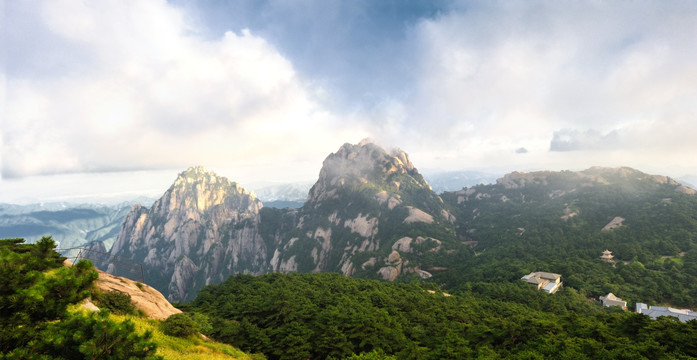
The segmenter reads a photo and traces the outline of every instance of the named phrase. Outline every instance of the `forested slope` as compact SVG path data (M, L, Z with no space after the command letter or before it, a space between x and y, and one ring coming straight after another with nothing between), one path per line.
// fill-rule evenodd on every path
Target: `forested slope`
M435 287L413 284L399 284L352 278L337 274L269 274L261 276L238 275L230 278L222 284L205 287L195 301L186 306L185 310L206 313L213 321L212 337L251 352L262 352L270 359L340 359L360 353L391 355L399 359L466 359L470 358L569 359L659 359L697 357L697 322L681 323L671 317L652 321L645 315L604 309L586 299L573 289L564 289L552 296L536 291L522 283L509 284L503 292L511 298L507 301L499 301L478 293L464 290L452 295L443 292ZM526 298L528 304L516 303L516 298Z
M648 175L628 168L610 169L595 168L580 172L561 172L515 173L508 175L492 185L483 185L441 195L458 219L458 237L472 246L477 255L466 259L457 266L435 274L434 281L450 288L461 286L468 282L500 283L513 281L532 271L548 271L561 274L566 287L574 288L593 298L611 292L631 302L665 303L677 306L697 306L697 197L691 189L682 186L668 178ZM599 257L606 248L612 251L616 261L612 263L602 262ZM616 228L605 227L614 220L618 223Z

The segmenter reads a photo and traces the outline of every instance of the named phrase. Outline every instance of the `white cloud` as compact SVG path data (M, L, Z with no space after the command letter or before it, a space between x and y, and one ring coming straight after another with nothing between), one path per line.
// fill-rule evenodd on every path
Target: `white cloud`
M564 129L559 131L555 131L550 146L550 151L567 151L592 150L602 151L610 149L616 149L621 148L623 144L617 131L613 131L607 134L602 134L595 130L588 130L583 132L576 130Z
M413 135L405 142L420 145L412 150L414 161L422 161L428 166L486 168L494 166L508 171L536 168L558 169L596 165L629 165L650 171L680 172L688 167L697 172L697 164L686 166L692 154L697 153L697 143L684 134L694 134L697 128L697 44L697 5L683 2L600 3L596 2L561 3L541 2L475 2L437 18L421 22L413 31L420 55L414 75L416 91L404 102L404 127L395 131ZM550 153L550 140L558 142L563 131L574 137L574 153ZM523 157L513 155L519 147L530 151Z
M357 12L336 12L316 25L301 11L274 13L294 18L259 27L283 44L273 43L252 31L235 30L212 37L204 16L193 23L187 13L162 0L99 1L50 0L31 2L6 2L6 68L0 71L7 88L1 141L2 175L7 178L50 173L161 168L178 170L199 163L241 182L302 180L315 177L325 156L343 144L370 136L384 144L405 149L419 168L515 170L581 168L593 165L626 166L671 175L697 171L692 157L697 151L693 137L697 130L697 4L680 1L620 3L588 2L465 2L416 23L392 18L390 26L371 20L373 32L348 26L362 10L360 3L350 5ZM575 151L549 151L556 134L575 141ZM333 36L313 36L312 31L325 30L336 27L353 30ZM328 108L339 91L345 94L339 110ZM326 12L321 6L308 10L310 15ZM295 61L304 64L302 77L297 73ZM217 29L229 19L219 15ZM337 38L342 47L327 49ZM253 18L262 23L268 14Z
M207 40L197 35L197 29L188 24L184 13L160 0L84 2L67 0L31 3L41 16L26 17L31 26L46 30L30 34L42 39L22 38L23 53L36 57L43 56L42 61L60 63L66 55L57 50L43 54L35 49L30 49L32 42L41 43L47 38L60 43L56 48L65 51L79 50L79 60L34 72L19 64L21 59L11 59L16 66L7 68L7 115L3 128L3 177L15 177L47 173L95 171L115 169L179 168L201 163L213 168L239 168L261 162L273 165L272 159L280 163L296 157L315 159L319 167L324 156L347 139L358 139L365 135L361 128L346 126L314 101L314 91L297 76L291 63L266 41L247 31L236 34L229 31L217 40ZM267 167L261 176L268 176L273 167ZM18 13L32 13L26 9L14 9ZM16 37L12 44L21 43Z

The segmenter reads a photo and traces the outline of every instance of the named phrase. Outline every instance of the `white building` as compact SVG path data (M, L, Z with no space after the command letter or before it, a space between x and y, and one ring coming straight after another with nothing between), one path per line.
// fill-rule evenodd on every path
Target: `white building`
M528 283L536 286L538 290L543 290L548 293L552 294L558 290L563 284L560 279L562 275L546 272L533 272L520 278Z
M636 312L647 315L652 319L656 319L661 316L667 316L676 317L682 322L686 322L692 320L697 320L697 312L687 309L677 309L669 307L653 306L647 306L647 304L641 303L636 303Z
M620 306L624 311L626 308L626 301L624 301L620 298L616 297L613 293L609 293L605 296L600 296L599 298L603 305L608 307L611 306Z

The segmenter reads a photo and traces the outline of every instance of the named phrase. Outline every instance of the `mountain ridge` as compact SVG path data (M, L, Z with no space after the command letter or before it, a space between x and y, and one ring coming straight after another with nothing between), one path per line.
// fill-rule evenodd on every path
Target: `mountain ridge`
M485 217L475 204L493 197L502 203L543 203L592 187L614 187L627 194L668 189L688 195L695 192L665 176L651 175L629 168L591 168L579 172L563 171L512 172L498 179L496 184L480 185L439 195L434 192L403 150L385 150L368 139L354 145L346 143L325 159L317 181L309 191L305 204L299 209L266 208L254 195L234 182L199 167L192 167L181 173L167 192L148 209L135 205L125 220L111 254L143 262L154 283L172 301L188 300L201 286L222 282L227 276L237 273L261 274L271 272L338 272L345 275L394 281L401 277L430 278L436 272L448 272L464 259L474 257L473 243L485 244L473 233L484 230L477 224ZM559 217L575 223L588 214L577 217L576 206L558 204ZM525 188L528 195L515 194Z
M207 284L221 282L225 277L238 272L258 274L268 272L319 272L334 271L349 275L360 273L364 276L392 280L401 275L412 273L430 276L418 268L425 250L447 248L455 242L455 233L452 227L453 217L414 166L405 152L398 149L387 151L370 141L365 140L356 145L345 144L325 159L317 181L309 191L306 203L298 210L265 208L252 192L247 191L234 182L210 172L199 166L192 167L179 174L174 183L150 209L135 205L125 220L110 254L143 262L155 285L171 300L183 300L191 296L191 290ZM417 252L411 248L417 245L425 249Z

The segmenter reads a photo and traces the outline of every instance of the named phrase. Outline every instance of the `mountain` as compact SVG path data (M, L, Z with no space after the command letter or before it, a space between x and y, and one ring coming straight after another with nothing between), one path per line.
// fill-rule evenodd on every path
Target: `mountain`
M50 235L59 243L59 248L65 249L77 247L93 241L102 242L108 250L116 238L122 221L129 211L131 203L124 203L112 206L87 204L53 203L42 204L22 205L0 204L0 238L23 238L30 243L37 241L43 236ZM63 252L67 256L75 255L74 252Z
M471 246L478 255L464 259L460 264L434 275L436 281L448 287L456 287L468 283L482 282L491 284L512 282L533 271L544 271L561 274L565 285L595 297L611 292L627 301L682 306L697 306L697 227L697 196L695 191L668 177L647 174L631 168L605 168L595 167L579 172L563 171L515 172L498 179L496 184L482 185L442 194L444 201L451 206L456 217L458 237ZM604 262L599 258L606 249L614 255L614 262Z
M368 140L357 144L345 144L325 159L318 179L310 190L303 206L299 209L264 207L260 200L234 182L198 167L186 170L150 209L135 205L125 220L110 254L142 263L146 280L172 301L191 300L202 286L219 283L235 273L262 274L272 272L335 272L355 277L396 281L427 279L451 289L473 283L494 284L515 282L533 270L561 274L563 283L593 297L612 293L629 300L690 306L697 305L697 291L692 284L697 283L697 197L694 190L664 176L651 175L629 168L593 168L579 172L565 171L514 172L503 176L493 184L483 184L437 195L402 149L386 150ZM604 250L612 251L617 262L610 265L599 258Z
M272 270L284 272L340 272L344 274L370 278L377 277L388 280L395 280L399 275L414 274L426 277L431 275L421 269L426 258L434 258L423 254L445 253L455 243L454 218L448 211L439 196L435 194L411 162L407 154L399 149L387 151L367 139L356 145L345 144L335 153L329 155L324 161L318 180L310 190L307 201L297 214L299 220L295 229L285 236L271 259Z
M220 282L230 275L238 272L251 273L261 273L267 270L266 246L259 234L259 227L261 203L254 195L228 179L219 176L200 167L193 167L181 173L171 187L149 209L135 204L125 218L118 236L109 254L141 263L149 284L161 291L171 300L184 300L192 291L206 284ZM114 272L114 266L110 265L109 271Z
M394 280L401 275L431 277L422 267L441 266L443 261L452 261L451 251L461 245L456 240L453 217L438 195L434 193L403 151L396 149L388 152L368 140L356 145L346 144L325 159L317 181L310 190L305 203L301 209L265 208L255 196L235 183L199 167L191 168L180 174L168 191L149 209L135 205L126 218L110 255L142 263L147 282L164 293L170 300L179 301L192 298L203 285L219 283L233 273L300 272L340 272L347 275ZM112 264L110 271L118 270Z

